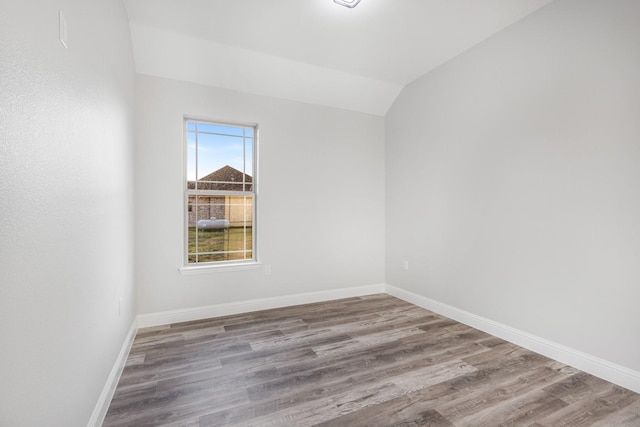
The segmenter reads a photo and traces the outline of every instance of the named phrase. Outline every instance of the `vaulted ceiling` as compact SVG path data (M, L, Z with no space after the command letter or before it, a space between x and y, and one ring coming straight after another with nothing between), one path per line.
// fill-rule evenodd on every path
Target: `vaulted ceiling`
M363 0L353 9L343 7L330 0L125 0L131 27L136 68L139 73L187 81L216 87L375 114L384 115L405 85L552 1L548 0Z

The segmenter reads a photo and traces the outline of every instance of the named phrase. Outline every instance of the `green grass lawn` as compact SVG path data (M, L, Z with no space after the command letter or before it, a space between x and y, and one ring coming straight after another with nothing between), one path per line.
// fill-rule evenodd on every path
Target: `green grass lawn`
M189 263L202 262L239 260L252 259L252 228L234 227L225 230L201 231L196 230L196 227L189 227L189 238L188 243L189 259ZM196 252L198 256L196 261Z

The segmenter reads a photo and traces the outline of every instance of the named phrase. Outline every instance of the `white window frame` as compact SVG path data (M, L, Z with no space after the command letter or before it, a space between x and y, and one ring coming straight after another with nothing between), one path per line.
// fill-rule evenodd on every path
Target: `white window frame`
M190 116L184 116L183 121L184 160L183 165L184 174L183 179L184 200L183 209L184 222L183 229L183 237L184 241L182 266L179 270L183 274L194 274L204 272L220 270L239 270L256 268L260 265L258 261L257 214L258 198L258 125L254 123L241 123L206 119ZM252 191L206 190L188 189L188 181L188 122L202 123L217 126L224 126L253 129L252 144L252 171L241 171L252 176ZM251 236L252 244L251 250L252 258L248 259L223 261L189 262L189 196L236 196L252 198ZM245 162L247 158L245 153Z

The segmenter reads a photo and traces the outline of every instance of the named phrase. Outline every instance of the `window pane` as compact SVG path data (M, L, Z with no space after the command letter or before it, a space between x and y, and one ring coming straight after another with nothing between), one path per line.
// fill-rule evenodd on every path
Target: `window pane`
M252 197L230 196L190 196L188 204L188 263L239 260L252 259Z
M210 175L226 166L229 166L238 171L242 171L244 161L243 138L238 137L208 134L199 134L197 147L198 155L198 180L209 181L214 181Z
M202 132L227 135L243 136L244 131L243 127L230 126L226 125L221 125L205 123L198 123L197 128L198 132Z
M252 206L252 197L232 196L229 199L229 219L233 227L252 227L252 215L253 211Z
M245 179L245 182L252 182L253 180L252 178L254 174L253 167L253 138L245 138L245 173L252 179ZM252 191L252 185L246 185L244 191Z
M195 181L196 173L196 137L195 132L187 132L187 181Z

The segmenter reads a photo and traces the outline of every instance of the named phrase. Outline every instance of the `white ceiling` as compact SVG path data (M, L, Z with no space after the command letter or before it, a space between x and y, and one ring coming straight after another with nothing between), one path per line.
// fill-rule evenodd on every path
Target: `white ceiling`
M552 1L548 0L362 0L357 7L350 9L336 4L331 0L124 0L130 20L136 66L139 73L176 79L252 93L376 114L384 115L404 86L429 71Z

